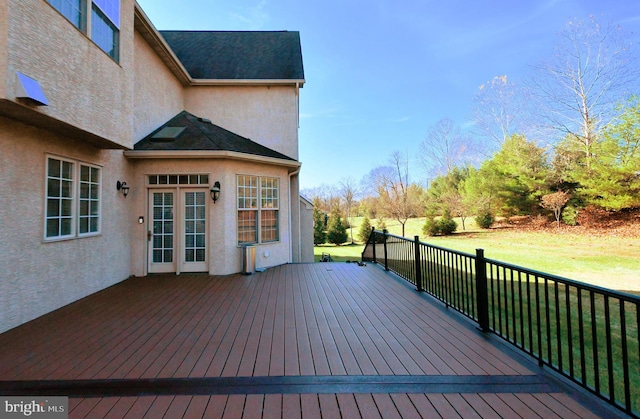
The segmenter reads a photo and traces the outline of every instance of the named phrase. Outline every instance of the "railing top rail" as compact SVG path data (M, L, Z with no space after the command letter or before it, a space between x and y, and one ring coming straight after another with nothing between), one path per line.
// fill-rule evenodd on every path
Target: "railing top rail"
M586 290L595 292L613 297L619 298L632 303L640 304L640 296L633 295L622 291L614 290L559 276L519 266L496 260L485 258L485 261L494 265L507 268L524 273L553 280L563 284L577 287Z
M623 300L631 303L640 304L640 296L627 293L622 291L614 290L563 277L508 263L496 260L485 258L486 262L502 267L543 278L549 279L565 285L578 287L584 290L594 292ZM455 254L466 257L475 259L476 255L464 252L458 251L427 243L420 241L421 245ZM373 231L380 236L386 234L387 237L414 243L414 240L404 237L388 233L378 230Z
M453 253L459 255L471 258L477 257L473 254L468 253L450 249L420 241L419 243L424 246L430 247L436 249ZM414 240L404 237L388 233L386 233L387 237L392 237L398 239L414 243ZM381 235L385 234L383 231L375 230L374 232Z

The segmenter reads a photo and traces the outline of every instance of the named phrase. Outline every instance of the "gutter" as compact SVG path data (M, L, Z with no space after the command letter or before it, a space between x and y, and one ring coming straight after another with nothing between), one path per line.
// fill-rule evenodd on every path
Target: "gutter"
M208 151L206 150L128 150L124 152L124 156L130 159L223 159L248 161L286 167L294 169L298 172L301 165L300 161L283 159L231 151L213 150Z

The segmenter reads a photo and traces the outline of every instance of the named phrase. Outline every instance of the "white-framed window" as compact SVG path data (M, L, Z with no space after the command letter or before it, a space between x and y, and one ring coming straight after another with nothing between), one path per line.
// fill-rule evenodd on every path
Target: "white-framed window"
M44 236L45 240L57 240L96 235L100 233L101 221L101 167L70 159L48 156L46 166L46 192Z
M82 32L86 34L104 51L117 62L119 61L119 36L120 14L120 0L47 0L49 4L57 10Z
M279 178L244 175L237 175L237 182L238 237L238 245L274 242L279 240Z

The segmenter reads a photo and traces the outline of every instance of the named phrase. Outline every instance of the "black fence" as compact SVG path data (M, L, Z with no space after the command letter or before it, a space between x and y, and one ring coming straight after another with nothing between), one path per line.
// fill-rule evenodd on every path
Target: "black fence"
M426 292L450 307L475 320L484 332L493 332L538 360L539 364L552 368L635 418L640 416L640 343L638 334L640 297L607 289L485 258L482 248L477 250L475 255L447 249L420 242L417 235L413 240L373 229L362 255L362 260L383 264L386 269L394 272L416 286L416 290Z

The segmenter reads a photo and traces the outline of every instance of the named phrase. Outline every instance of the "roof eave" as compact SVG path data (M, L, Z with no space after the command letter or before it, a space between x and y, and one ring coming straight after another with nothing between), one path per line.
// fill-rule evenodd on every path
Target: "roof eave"
M194 79L190 82L192 86L272 86L276 85L283 86L287 85L302 88L305 82L305 79Z
M161 35L136 1L134 11L134 24L135 28L149 44L156 53L169 69L184 86L190 85L193 82L191 76Z
M293 169L299 168L302 164L298 161L250 154L231 151L217 150L128 150L124 152L125 157L132 159L222 159L246 161L281 166Z

